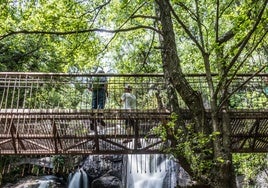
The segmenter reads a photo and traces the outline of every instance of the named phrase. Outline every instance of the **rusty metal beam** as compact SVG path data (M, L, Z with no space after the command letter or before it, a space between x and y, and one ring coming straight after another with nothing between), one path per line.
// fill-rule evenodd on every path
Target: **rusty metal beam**
M154 152L158 153L162 153L161 149L163 142L158 140L149 143L141 148L137 148L137 142L139 139L150 138L157 138L157 135L150 135L143 129L144 123L140 123L140 133L136 129L133 135L127 135L123 133L99 134L96 128L93 132L87 132L79 134L72 132L65 135L65 131L59 133L59 120L69 126L69 120L74 121L74 127L80 125L78 121L80 114L80 110L70 113L69 115L65 111L63 116L57 114L53 115L53 111L49 111L45 116L41 113L38 119L38 114L32 115L29 110L29 114L21 114L18 116L9 114L2 113L0 116L1 120L6 120L10 125L10 132L0 134L0 138L1 153L18 154L38 154L73 154L77 153L84 154L97 154L127 153L150 153ZM232 129L231 137L233 141L232 145L236 147L231 149L234 152L262 152L266 150L268 151L268 139L268 129L264 129L266 125L268 128L268 121L264 118L268 118L268 110L266 113L257 111L254 113L258 114L253 119L252 110L248 121L245 121L245 112L241 110L242 111L232 112L231 120L236 129ZM90 122L92 117L94 121L102 119L112 121L120 119L122 121L126 116L126 114L119 116L117 113L121 110L107 110L100 113L84 114L84 118ZM164 118L168 118L167 113L162 114L156 118L157 111L151 111L151 113L147 111L143 112L139 111L132 114L135 118L141 122L146 122L155 118L157 119L152 122L152 126L156 126L158 120L160 121ZM21 123L28 127L34 127L39 128L35 131L31 131L27 133L22 131L18 132L15 125L20 124ZM100 143L102 141L112 145L113 146L119 148L116 150L108 149L103 152ZM127 138L131 138L134 142L134 147L130 148L120 142ZM89 141L95 142L94 148L88 148L84 145ZM6 144L10 142L13 144L13 152L10 152L10 148ZM249 147L245 145L247 139L252 139ZM51 130L45 131L41 129L47 127L51 126ZM246 131L245 126L250 126L250 130ZM36 146L34 150L31 145L27 145L26 143ZM21 122L18 120L24 118L25 121ZM238 148L235 143L240 143ZM23 117L29 117L29 121ZM83 125L84 126L88 126L88 122ZM33 121L33 117L35 117L36 122ZM6 124L1 124L1 126L6 126ZM110 125L115 126L116 123ZM101 117L97 116L101 114ZM242 115L242 119L239 115ZM38 111L33 112L37 113Z
M24 141L36 146L42 149L45 149L47 151L52 151L52 149L47 146L44 145L40 143L38 143L32 140L28 140L24 139ZM30 150L32 149L28 149L26 150ZM38 151L37 149L36 151Z

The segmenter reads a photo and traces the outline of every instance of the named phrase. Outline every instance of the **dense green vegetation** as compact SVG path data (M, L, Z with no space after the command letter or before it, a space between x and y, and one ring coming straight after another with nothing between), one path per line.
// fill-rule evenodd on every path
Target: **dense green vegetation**
M267 31L268 19L267 0L227 0L223 1L171 0L128 1L124 0L80 0L2 0L0 6L0 71L70 72L94 72L99 65L107 71L122 73L164 72L168 84L174 89L171 93L181 97L193 112L196 120L195 125L181 125L179 117L178 107L174 101L172 108L178 117L170 126L177 131L168 137L173 139L173 146L171 150L195 179L202 184L209 184L214 187L235 187L232 178L226 175L233 172L232 167L237 174L245 173L248 179L254 179L254 174L268 166L261 161L267 161L267 155L234 155L233 164L228 162L233 159L228 147L228 130L220 128L221 124L214 120L210 127L206 126L200 95L192 89L184 78L185 73L205 73L207 77L208 93L214 117L221 113L226 104L229 84L237 73L268 73L267 61L268 43ZM264 93L257 97L249 104L245 99L249 92L254 93L253 91L233 95L230 102L231 107L265 108L267 97ZM197 147L202 147L207 152L202 158L201 167L195 162L201 154L194 144L187 141L198 140ZM57 101L60 96L57 92L47 95L44 91L41 95L52 101ZM212 80L211 73L218 73L217 80ZM199 173L203 166L210 168ZM182 136L182 140L177 139L178 134ZM180 142L184 144L177 147ZM182 148L187 149L181 153ZM77 104L67 104L72 106Z

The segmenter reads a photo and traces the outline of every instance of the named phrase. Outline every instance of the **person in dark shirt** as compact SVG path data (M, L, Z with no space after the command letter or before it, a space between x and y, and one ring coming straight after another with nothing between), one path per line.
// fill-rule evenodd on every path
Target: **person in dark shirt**
M92 93L92 109L105 109L106 99L108 95L107 89L108 85L107 77L103 76L97 76L93 78L92 81L89 86L89 91L93 92ZM104 121L99 119L98 121L93 121L90 126L91 131L92 130L96 129L94 128L97 122L98 122L103 126L105 126L105 122ZM106 73L102 70L99 70L97 73L104 74L102 73Z
M94 77L90 85L89 90L92 91L92 109L104 109L106 101L107 93L107 85L108 87L107 77L103 76L99 77ZM106 73L102 70L101 70L96 73Z

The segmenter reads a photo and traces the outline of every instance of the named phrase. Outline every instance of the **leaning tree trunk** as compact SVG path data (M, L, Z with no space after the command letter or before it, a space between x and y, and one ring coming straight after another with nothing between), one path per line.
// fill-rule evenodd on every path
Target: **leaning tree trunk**
M185 78L185 76L182 72L180 64L180 60L177 53L175 39L170 12L170 10L165 0L156 1L158 5L158 10L160 15L160 19L162 31L162 34L160 38L162 59L164 75L167 82L167 85L171 85L172 89L174 89L173 94L178 93L183 99L193 115L195 121L195 125L194 130L197 131L205 131L205 124L206 120L205 115L205 110L203 106L201 95L198 92L194 91L188 82ZM179 160L182 166L190 175L195 175L191 170L189 162L187 162L185 156L176 156ZM180 108L176 104L178 103L173 103L172 110L181 117L180 112L181 114ZM181 120L180 120L175 123L181 123ZM177 127L181 127L181 125L177 125Z
M186 79L181 69L180 60L177 53L175 38L171 16L171 8L168 0L156 0L159 9L161 26L162 36L160 42L161 42L162 58L163 68L165 77L170 84L174 87L178 94L179 94L190 110L193 116L195 125L194 129L196 132L201 131L209 135L211 129L207 126L214 126L218 129L220 125L217 112L212 113L213 115L212 120L212 124L208 125L202 100L201 94L196 91L194 91ZM232 183L233 178L229 174L231 166L228 160L224 160L226 161L224 163L215 165L213 169L211 169L211 174L213 177L213 172L215 172L215 169L219 170L220 176L214 177L210 183L213 187L230 188L236 186ZM217 150L214 154L218 157L222 157L223 159L230 159L230 152L229 150L227 156L220 150L223 148L221 144L222 138L217 138L213 148ZM205 178L201 177L197 177L201 184L207 183ZM175 112L179 114L181 112ZM228 124L228 121L224 122ZM215 110L217 110L215 105Z
M205 115L205 111L201 97L201 93L193 90L189 83L186 79L181 69L180 60L177 53L177 49L175 39L175 35L173 30L173 26L171 18L170 9L167 0L156 0L157 4L159 5L160 19L162 30L162 38L161 43L162 57L163 69L165 77L169 83L171 83L176 90L185 102L188 107L192 113L196 121L196 125L195 130L198 131L204 131L206 128L205 124L206 122Z

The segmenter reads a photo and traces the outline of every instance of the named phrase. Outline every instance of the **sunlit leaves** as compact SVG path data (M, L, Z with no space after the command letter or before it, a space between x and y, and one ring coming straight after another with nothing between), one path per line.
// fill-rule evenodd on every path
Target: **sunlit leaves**
M228 66L234 56L236 56L240 45L242 41L254 24L255 23L261 7L265 1L244 1L240 2L230 1L219 1L219 10L218 19L216 14L217 4L213 1L172 1L173 8L178 16L186 26L199 44L204 44L203 49L210 54L210 67L213 72L218 72L222 71L221 67L223 62ZM197 71L194 69L188 69L188 62L194 63L194 67L204 68L204 61L201 53L197 46L188 35L185 34L184 29L174 20L174 28L176 32L178 41L177 42L180 55L183 65L186 65L185 71L190 72ZM259 42L258 40L265 31L262 28L266 25L265 21L267 18L267 9L263 16L262 21L254 34L253 40L250 40L248 45L231 68L230 73L235 70L239 64L243 61L250 49ZM222 44L222 57L219 56L217 38L227 37L230 33L234 33L233 38L232 36ZM257 63L250 67L256 67L257 70ZM206 70L200 69L204 72ZM250 57L247 58L251 61ZM180 49L184 49L181 52ZM191 60L190 56L193 56ZM239 68L243 69L243 66ZM246 70L249 72L252 70Z
M256 177L262 170L267 168L267 156L266 154L262 154L258 153L260 154L233 154L233 161L237 176L238 175L244 175L245 177L245 182L252 181L252 180L256 179Z
M74 66L82 70L85 65L90 64L89 69L95 64L97 55L100 48L100 42L98 37L95 33L87 34L60 35L42 34L42 32L65 32L86 29L89 27L88 23L93 17L90 11L80 4L73 1L59 1L51 0L49 1L15 1L6 5L4 10L9 13L7 14L3 11L2 20L1 24L3 28L0 32L0 36L17 31L26 31L26 34L22 33L17 35L12 35L5 41L6 38L2 39L3 44L10 53L14 53L15 50L19 52L19 58L14 59L13 57L4 57L5 59L12 58L12 61L9 60L10 65L14 60L14 64L20 61L26 65L24 68L18 67L16 71L24 71L28 70L35 71L47 71L52 72L57 71L68 71L70 67ZM4 65L3 69L11 70L12 65L8 66ZM24 58L30 56L31 63ZM32 66L27 66L33 62L35 68ZM6 20L3 15L8 15ZM32 32L32 34L27 34L27 31ZM5 63L5 61L1 61L1 63Z

